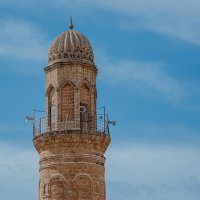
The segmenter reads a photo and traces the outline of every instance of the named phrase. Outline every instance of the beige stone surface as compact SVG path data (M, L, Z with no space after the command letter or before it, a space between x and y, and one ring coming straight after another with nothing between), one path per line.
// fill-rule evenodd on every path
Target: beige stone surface
M105 200L106 196L105 181L105 167L104 169L105 159L104 154L110 142L110 136L108 132L98 131L96 124L96 102L97 98L96 85L96 77L98 71L93 61L93 52L89 42L85 36L80 33L73 30L69 30L56 38L51 47L49 54L49 65L45 68L46 78L46 115L45 128L42 132L40 127L36 130L38 131L33 140L34 145L40 157L39 200ZM88 111L83 114L80 110L82 106Z
M45 199L52 199L56 200L65 199L75 200L80 199L92 199L105 200L105 178L104 174L105 170L104 165L105 161L104 154L110 142L110 136L106 134L102 133L93 133L95 134L84 133L80 134L75 132L67 133L69 132L56 133L51 132L44 135L39 136L34 139L34 144L37 150L40 155L40 200Z

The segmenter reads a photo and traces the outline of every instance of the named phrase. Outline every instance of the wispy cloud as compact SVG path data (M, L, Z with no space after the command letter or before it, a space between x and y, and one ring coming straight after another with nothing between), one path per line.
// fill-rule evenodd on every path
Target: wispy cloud
M196 44L200 45L200 14L199 12L200 2L196 0L187 0L183 2L180 0L172 0L164 1L152 0L150 5L149 0L133 0L135 1L127 0L122 1L120 0L109 0L111 1L104 0L100 1L88 0L75 0L72 2L68 0L54 0L50 2L45 0L41 2L37 0L26 1L26 0L20 2L15 0L6 1L4 0L0 4L4 6L13 7L17 6L24 10L31 12L36 9L39 11L40 15L44 13L43 10L48 9L54 9L55 7L61 10L67 10L71 12L76 13L82 12L84 16L95 11L93 10L95 9L104 11L108 10L114 14L118 14L117 20L119 20L117 24L120 24L120 27L125 28L131 30L149 30L156 33L167 36L171 37L175 37ZM92 12L88 12L89 9Z
M200 149L198 146L170 145L145 145L133 143L129 143L128 145L117 144L111 145L107 152L106 159L107 195L107 199L123 200L125 196L127 200L135 198L138 200L144 200L148 198L150 200L163 200L167 199L174 200L180 199L185 200L197 200L200 194L200 178L199 174L200 158L199 159ZM28 199L33 199L37 198L38 188L38 163L38 157L36 151L32 149L24 147L20 147L12 144L0 143L0 155L1 159L0 168L0 184L1 198L3 199L10 200L14 198L23 200Z
M151 97L169 102L174 106L186 110L192 110L199 109L199 104L195 103L187 103L187 101L196 99L200 97L199 89L200 82L191 80L180 79L177 75L173 75L173 73L168 71L168 66L164 63L155 61L129 60L114 59L110 59L106 56L105 51L100 49L96 51L97 59L97 65L102 67L100 69L102 80L114 85L118 85L122 89L123 87L137 92L143 95L151 98Z
M118 200L124 199L124 198L132 200L134 196L138 200L150 199L148 200L161 200L168 199L175 200L179 199L188 200L196 200L200 192L200 178L198 170L200 163L199 155L200 151L199 147L181 146L176 145L174 146L167 145L163 146L157 145L148 145L130 144L125 146L121 145L114 145L108 150L107 161L107 179L112 182L108 182L108 199L113 199L113 197Z
M0 166L0 187L1 199L5 199L9 200L16 199L28 199L32 200L37 198L38 180L37 175L38 177L38 164L37 153L35 152L31 149L20 147L13 144L8 144L0 142L0 155L1 159Z
M135 1L127 0L123 1L117 0L112 0L108 1L106 0L100 1L96 1L87 0L83 1L79 1L86 3L99 9L105 10L109 10L117 13L124 17L126 17L122 24L122 26L127 28L131 30L141 29L146 30L150 30L157 33L168 36L176 37L200 45L200 14L199 12L200 2L195 0L186 1L176 0L160 1L156 0L152 0L150 4L148 0L133 0Z
M0 23L0 56L5 56L13 58L29 60L34 61L42 61L47 60L47 54L48 50L47 46L47 40L45 35L38 27L34 26L33 25L22 21L12 20L1 20Z
M157 120L153 122L146 122L146 120L145 120L138 122L135 120L131 120L131 123L126 123L126 126L124 126L123 122L119 121L117 130L113 130L118 138L119 137L120 137L121 132L126 132L126 137L124 137L119 141L129 143L129 141L134 140L135 142L139 142L143 144L164 144L162 145L169 144L173 145L177 144L192 145L197 145L200 138L199 131L198 127L194 127L190 126L189 125L182 122L183 123L174 122L174 120L167 120L169 118L173 118L173 113L171 117L170 114L167 118L167 119L163 116L160 116L161 121L164 121L158 123Z
M103 70L105 76L108 76L113 79L107 79L110 80L120 82L126 82L129 86L134 87L138 87L138 89L147 92L148 90L152 90L157 92L163 96L166 100L173 101L178 101L186 97L187 93L183 85L177 80L169 75L165 72L165 68L162 63L152 62L148 62L128 60L123 60L125 61L118 61L117 63L111 64L109 63Z

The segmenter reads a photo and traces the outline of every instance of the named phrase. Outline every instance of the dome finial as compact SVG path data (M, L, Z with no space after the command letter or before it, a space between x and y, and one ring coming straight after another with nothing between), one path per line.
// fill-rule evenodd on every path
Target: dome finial
M69 25L69 29L73 29L74 27L73 23L72 22L72 17L70 15Z

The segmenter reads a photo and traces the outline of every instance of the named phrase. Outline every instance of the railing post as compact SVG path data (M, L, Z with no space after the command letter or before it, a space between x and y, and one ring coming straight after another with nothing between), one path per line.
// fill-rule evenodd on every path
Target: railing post
M109 122L109 118L107 113L107 128L108 134L110 134L109 125L108 120Z
M35 121L33 121L33 139L35 136Z
M105 134L109 134L109 125L108 120L109 122L108 116L104 113L106 112L100 114L100 118L98 114L97 115L95 118L92 118L85 122L81 122L80 129L82 132L87 131L95 131L100 132ZM33 123L33 138L46 132L48 132L54 130L58 130L58 128L56 125L56 119L55 117L49 125L48 126L46 118L41 118L41 116L38 120L34 120ZM74 121L69 123L69 122L66 117L66 120L63 125L64 125L64 129L67 130L71 130L69 129L74 128ZM62 128L62 124L61 124L58 126ZM104 110L105 112L105 109Z
M39 132L41 135L41 118L40 116L39 127Z

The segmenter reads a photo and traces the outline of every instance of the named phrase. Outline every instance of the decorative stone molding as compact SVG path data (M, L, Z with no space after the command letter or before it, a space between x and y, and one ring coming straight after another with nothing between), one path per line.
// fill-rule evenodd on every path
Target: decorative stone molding
M72 154L58 154L47 156L41 159L40 162L40 170L44 170L43 169L58 165L59 166L63 165L76 164L80 164L90 165L95 164L93 165L98 165L101 167L103 167L105 162L105 158L103 157L90 154L79 153L76 153Z
M48 185L48 195L46 196L51 197L52 195L52 191L50 190L52 190L51 186L54 179L55 180L57 178L61 180L63 184L64 196L66 196L66 184L67 182L64 176L63 175L58 173L59 174L53 174L50 179Z
M90 175L86 173L80 173L76 175L72 181L73 182L77 181L75 180L82 176L85 176L90 179L91 183L94 184L94 183Z
M47 87L47 89L45 95L47 97L49 93L52 89L56 91L56 87L55 87L51 84L50 83Z
M94 90L94 85L92 85L90 81L89 81L85 78L81 80L78 85L78 88L80 88L85 85L90 91L90 92Z
M84 62L93 63L94 58L93 53L93 51L90 43L86 37L81 33L77 31L73 30L69 30L64 32L57 37L53 42L49 51L49 61L48 59L49 64L50 64L61 61L70 61L79 60Z
M68 78L66 78L66 79L62 81L59 85L59 90L62 90L63 87L68 84L70 85L75 89L77 87L75 83L71 80Z

